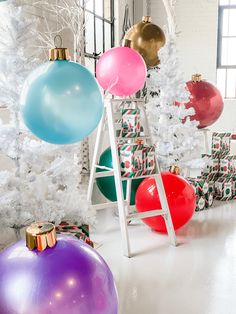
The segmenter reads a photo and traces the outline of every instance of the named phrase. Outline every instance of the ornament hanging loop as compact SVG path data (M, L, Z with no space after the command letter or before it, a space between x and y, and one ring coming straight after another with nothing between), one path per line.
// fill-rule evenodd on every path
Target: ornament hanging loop
M49 50L49 61L64 60L68 60L70 59L69 52L67 48L62 48L62 37L60 35L56 35L54 38L54 42L55 48Z
M62 48L62 37L61 36L57 34L54 38L54 42L55 48Z

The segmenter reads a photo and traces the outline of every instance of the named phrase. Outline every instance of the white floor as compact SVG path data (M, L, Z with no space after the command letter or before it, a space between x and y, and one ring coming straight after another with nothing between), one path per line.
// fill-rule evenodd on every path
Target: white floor
M134 255L131 259L123 257L122 253L118 219L112 215L110 211L104 211L99 214L97 230L92 235L92 239L101 244L98 250L105 259L113 272L117 284L120 306L120 314L236 314L236 201L218 203L217 207L195 214L190 223L177 232L179 246L175 248L169 245L167 236L161 235L153 232L142 223L134 224L129 227L131 239L131 245Z

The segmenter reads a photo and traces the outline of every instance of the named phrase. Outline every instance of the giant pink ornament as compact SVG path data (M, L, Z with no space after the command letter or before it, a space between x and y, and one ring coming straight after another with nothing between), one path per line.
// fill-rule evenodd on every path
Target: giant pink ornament
M116 96L129 96L137 92L144 86L146 78L146 66L144 61L140 54L134 50L128 47L114 47L105 52L98 61L96 71L96 76L99 83L103 89Z

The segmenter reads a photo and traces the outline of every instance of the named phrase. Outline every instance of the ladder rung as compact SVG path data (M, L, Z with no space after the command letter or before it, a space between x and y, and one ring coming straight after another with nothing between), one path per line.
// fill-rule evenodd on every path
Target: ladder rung
M144 212L131 214L127 216L126 217L127 221L134 219L139 219L151 217L156 216L161 216L166 214L167 212L163 210L151 210L153 211L148 211Z
M128 180L132 180L146 178L150 177L154 177L160 175L159 173L156 173L154 174L143 175L139 176L130 178L124 177L120 178L123 180L121 181Z
M140 98L132 98L134 99L128 98L114 98L116 99L111 99L111 102L115 103L116 102L124 102L128 101L126 102L131 102L144 103L144 100Z
M148 134L147 136L141 136L131 137L127 137L117 136L116 138L117 140L128 141L134 141L134 142L138 140L150 139L151 138Z
M155 173L155 174L142 175L140 176L128 178L126 177L121 177L121 179L122 181L129 180L142 179L150 177L154 177L160 175L159 173ZM106 171L96 172L95 174L95 178L99 178L104 177L114 176L114 170L112 169L113 170Z
M105 166L95 165L96 168L109 171L113 171L113 168L110 168Z
M109 209L113 208L117 208L118 207L118 203L116 202L106 202L108 203L95 204L93 205L92 203L89 207L95 210L99 210L109 208L107 209L111 208ZM124 201L124 205L127 205L127 203L128 202Z
M114 176L114 170L110 171L106 171L96 172L95 174L95 178L99 178L104 177Z

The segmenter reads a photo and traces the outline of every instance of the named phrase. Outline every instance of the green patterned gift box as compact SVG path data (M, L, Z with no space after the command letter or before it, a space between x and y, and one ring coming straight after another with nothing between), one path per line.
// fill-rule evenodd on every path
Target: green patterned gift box
M126 144L122 145L119 145L118 149L119 149L120 164L121 170L121 175L124 177L128 177L130 178L139 176L143 174L143 145L141 144Z
M132 138L140 136L141 125L140 124L140 110L138 109L122 109L121 111L122 115L121 124L121 136L124 137L128 138Z
M214 197L214 196L213 192L208 192L205 196L205 208L207 209L213 205Z
M63 234L72 235L76 237L78 239L83 241L92 247L94 247L94 245L93 241L90 240L89 236L89 225L85 224L81 225L80 226L71 224L65 221L64 221L59 224L61 225L56 226L56 230L57 234Z
M196 207L195 211L201 211L210 207L213 203L214 183L213 181L208 181L206 177L199 177L195 178L186 178L193 187L196 195Z
M219 173L222 174L232 174L236 173L236 156L232 155L228 155L230 156L227 156L222 159L220 159L220 168Z
M218 179L215 183L215 197L216 199L224 201L229 200L233 198L233 182L232 177L228 176L222 176L218 178Z
M217 158L221 158L227 156L230 152L230 146L232 134L230 133L218 133L214 132L212 135L212 156Z
M206 175L202 175L201 178L205 180L209 183L213 184L217 181L219 177L219 173L218 172L216 173L211 173Z
M205 208L206 203L205 200L204 196L198 195L196 197L196 206L195 210L196 212L204 210Z
M155 154L155 147L153 146L145 146L143 149L143 158L144 162L143 167L143 175L153 174L156 173L156 169Z
M187 178L187 179L189 182L194 188L196 195L203 195L207 193L209 188L209 184L208 184L207 180L201 177L199 179L199 177L197 178Z
M201 156L204 162L204 166L201 172L203 174L201 175L206 175L210 173L210 171L212 163L212 158L211 154L202 154Z
M201 172L202 176L207 176L209 174L218 173L220 169L219 159L217 158L212 157L212 155L208 154L202 154L202 158L205 164L205 165Z

